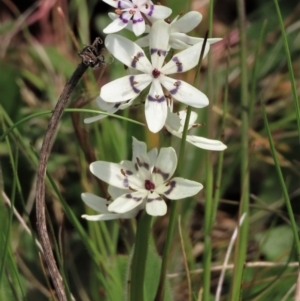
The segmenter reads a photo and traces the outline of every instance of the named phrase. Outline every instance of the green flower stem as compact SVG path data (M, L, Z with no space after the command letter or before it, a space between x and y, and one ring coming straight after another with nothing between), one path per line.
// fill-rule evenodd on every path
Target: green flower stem
M150 234L151 226L151 222L152 218L144 210L138 222L134 251L132 262L131 273L130 299L130 301L144 301L144 283L146 262L148 249L148 243Z
M300 244L298 231L298 227L296 222L295 219L288 192L286 187L285 182L278 159L276 152L275 146L272 137L266 114L265 108L263 105L263 115L265 126L266 127L271 151L275 165L276 171L279 179L283 194L283 196L285 200L288 213L291 224L296 246L299 265L300 265Z
M300 143L300 110L299 105L297 88L296 86L291 57L289 49L287 37L284 26L283 20L281 14L279 5L277 0L274 0L274 2L276 9L278 17L280 27L286 56L289 73L289 75L292 87L292 94L295 108L295 112L297 121L297 127L298 131L299 141Z
M213 210L217 208L213 205L213 165L211 156L212 156L211 152L205 152L205 168L206 172L205 191L205 202L204 229L204 240L203 263L204 270L203 277L203 295L202 297L203 301L207 301L210 300L211 274L212 245L211 238L211 233L213 222ZM208 55L208 97L212 103L214 99L213 78L212 61L212 57L210 52ZM213 116L212 105L208 107L208 112L206 115L206 125L207 123L206 132L208 138L212 138L212 132L214 124L213 120ZM209 37L213 36L212 35L213 19L213 12L214 2L215 1L211 0L209 4Z
M234 259L235 267L234 267L231 290L231 301L236 301L240 300L241 288L244 268L244 264L246 257L248 235L249 223L249 150L248 133L249 127L248 104L249 106L248 95L247 62L246 24L244 0L237 0L237 4L239 20L240 46L241 85L241 119L242 121L241 130L241 200L239 213L240 217L243 213L247 213L243 224L240 228L235 248Z
M175 226L177 219L178 213L177 215L178 207L178 200L171 203L170 215L167 233L167 236L163 252L162 263L159 284L156 296L154 301L164 301L165 285L165 281L169 256L174 233ZM176 174L182 174L182 168L184 161L184 152L189 121L191 114L191 109L189 106L187 109L187 113L183 131L182 136L179 153ZM204 51L206 44L208 35L206 34L201 52L200 58L193 85L196 87L198 83L198 79L201 67Z

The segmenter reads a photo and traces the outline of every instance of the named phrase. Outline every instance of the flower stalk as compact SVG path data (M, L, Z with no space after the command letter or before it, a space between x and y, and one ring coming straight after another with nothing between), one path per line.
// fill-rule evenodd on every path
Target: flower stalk
M130 301L135 301L137 300L144 301L144 284L146 264L148 250L148 246L149 238L151 231L151 225L152 217L144 212L143 212L140 217L138 221L136 236L133 256L132 261L131 271L130 288Z

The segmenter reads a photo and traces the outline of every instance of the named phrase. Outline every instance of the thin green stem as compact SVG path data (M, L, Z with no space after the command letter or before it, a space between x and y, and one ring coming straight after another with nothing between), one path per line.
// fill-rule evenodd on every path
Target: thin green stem
M101 114L118 118L119 119L134 123L139 125L146 126L142 123L122 116L109 113L98 110L85 109L79 108L81 109L73 108L67 108L69 109L64 109L64 112L72 113L73 112L92 113L97 114ZM0 141L1 141L15 128L27 121L32 119L36 117L39 117L45 115L52 114L54 110L46 110L46 111L35 113L25 117L20 120L12 125L8 130L4 132L2 136L0 137ZM0 106L1 110L3 110L2 106Z
M137 228L136 238L133 257L132 262L131 272L130 293L130 301L144 301L144 283L146 263L147 256L148 250L148 244L150 233L151 226L151 222L152 218L144 211L140 217Z
M286 187L284 178L281 170L279 161L276 152L276 150L270 129L267 118L267 117L264 105L263 108L263 113L264 121L267 132L270 145L270 147L275 165L276 171L279 179L287 209L292 228L296 246L299 265L300 265L300 242L298 232L298 228L295 219L292 206L290 200L288 192Z
M235 248L235 252L234 257L235 265L232 282L230 301L236 301L240 300L241 288L245 258L246 260L247 243L249 224L249 153L248 136L249 122L248 109L249 111L248 90L247 65L247 54L246 31L246 25L245 4L244 0L237 0L240 40L240 55L241 77L241 118L242 122L241 129L241 199L239 215L247 213L244 223L239 230L237 242Z
M178 201L176 201L171 203L170 215L167 233L167 236L163 252L162 263L159 284L156 296L155 301L164 301L165 285L165 281L170 250L173 239L176 222L177 221ZM187 109L187 113L183 131L182 136L179 153L176 174L182 174L182 168L184 161L184 153L188 128L189 121L191 113L191 109L189 106ZM206 34L201 52L199 61L193 85L196 87L198 84L198 79L203 57L207 41L208 34Z
M262 25L262 26L257 44L257 45L254 57L254 61L251 79L250 95L249 112L249 121L252 122L254 109L256 98L257 75L257 72L259 64L259 53L263 43L263 39L267 23L266 19Z
M285 30L284 25L281 14L279 5L277 0L274 0L274 2L276 9L278 17L280 27L283 41L284 48L285 50L290 79L292 87L292 92L295 109L296 113L297 125L298 131L299 141L300 143L300 111L298 97L297 89L295 81L293 69L290 52L289 49L287 37Z
M205 198L204 231L204 241L203 264L204 268L203 279L203 301L210 301L211 276L211 266L212 252L211 233L213 222L213 211L215 207L213 203L213 169L212 156L211 152L205 152L205 169L206 173L205 188ZM214 97L213 80L212 59L211 52L208 55L208 97L213 104ZM207 124L206 131L208 138L212 138L213 134L213 123L214 125L213 116L212 105L208 107L208 112L206 115L206 119L205 123ZM209 38L212 34L213 22L213 12L214 2L215 1L211 0L209 4Z

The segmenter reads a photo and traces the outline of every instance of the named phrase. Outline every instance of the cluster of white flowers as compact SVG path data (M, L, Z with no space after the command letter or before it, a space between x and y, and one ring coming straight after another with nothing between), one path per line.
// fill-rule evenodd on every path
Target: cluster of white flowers
M176 100L196 108L202 108L208 105L209 101L205 94L188 83L180 79L176 79L168 76L188 71L198 64L202 48L205 56L208 52L211 44L221 39L208 39L206 44L203 38L191 37L186 34L195 28L201 21L202 17L200 13L193 11L188 13L181 17L177 16L172 22L164 19L169 17L172 12L170 8L160 5L154 5L152 1L142 0L102 0L115 8L115 13L108 13L112 21L104 30L107 35L105 39L105 45L108 51L117 59L127 66L129 74L106 84L102 87L97 102L98 106L109 113L114 113L118 110L130 107L135 99L150 85L144 101L146 122L150 131L157 134L162 128L181 139L187 111L173 112L173 101ZM94 216L82 215L89 220L103 220L119 218L130 218L134 216L142 209L146 208L147 213L154 216L163 215L167 212L167 207L162 195L169 199L174 200L191 196L199 192L202 188L202 184L177 177L171 179L177 164L176 151L172 147L160 149L159 155L156 148L147 153L145 143L140 142L133 138L133 161L123 161L119 164L98 161L91 164L90 169L92 173L100 179L110 184L108 191L112 198L113 203L89 193L82 194L83 202L102 214ZM227 147L220 141L208 139L187 134L186 141L202 149L222 151ZM125 28L132 31L136 36L145 35L134 42L122 36L113 34ZM99 120L107 115L101 115L84 119L86 124ZM193 127L198 115L193 111L189 123L189 129ZM166 61L167 56L172 48L174 55Z

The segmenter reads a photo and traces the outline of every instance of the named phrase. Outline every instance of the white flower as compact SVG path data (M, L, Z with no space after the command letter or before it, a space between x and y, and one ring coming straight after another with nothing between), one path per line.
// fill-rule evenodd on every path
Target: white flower
M97 97L96 102L100 109L107 112L108 113L112 114L116 112L120 109L123 110L127 108L131 105L135 98L130 99L132 100L122 102L110 103L105 102L101 97ZM109 115L103 114L99 114L99 115L92 117L86 118L84 119L84 123L88 124L93 122L98 121L108 116Z
M181 80L174 79L166 75L185 72L196 66L198 63L202 46L202 43L196 44L176 54L163 66L164 61L167 54L167 50L169 38L169 27L167 23L163 21L156 21L151 28L150 35L150 44L151 64L148 60L144 52L138 45L123 37L116 35L108 35L105 40L105 46L116 58L126 65L141 72L141 74L133 75L128 75L113 81L103 86L100 92L100 96L104 101L113 103L128 100L138 96L147 86L151 84L150 89L145 102L145 110L146 120L150 131L157 133L164 125L167 117L168 111L167 101L162 86L173 98L186 104L197 108L201 108L208 105L208 99L203 93L189 84ZM209 48L208 43L204 53L207 54Z
M140 208L137 207L132 210L122 214L115 213L108 211L107 207L109 203L106 199L102 198L90 193L83 193L82 192L81 197L84 203L88 206L101 214L95 215L82 215L81 217L87 220L92 221L110 220L117 219L127 219L135 217L140 209Z
M117 9L115 11L119 16L102 31L107 34L118 32L123 29L129 24L132 26L132 29L136 36L138 36L145 32L145 24L144 15L146 18L165 19L171 14L172 10L164 6L158 5L153 5L152 1L144 0L131 0L133 1L125 0L102 0Z
M171 178L175 171L177 163L177 157L175 151L172 147L165 148L161 148L159 155L156 148L147 153L145 143L138 141L133 137L133 161L124 161L119 164L100 161L95 162L90 165L91 172L100 179L110 184L110 194L113 190L118 196L123 190L123 194L115 199L108 207L108 211L123 214L138 207L139 209L145 207L146 211L149 215L158 216L166 214L167 207L162 195L171 200L176 200L192 196L196 194L203 188L202 184L179 177Z
M182 135L187 114L186 110L179 111L178 113L173 113L169 109L168 115L165 126L168 131L172 134L182 139ZM186 135L186 141L200 148L208 150L222 151L228 147L220 141L216 140L209 139L193 135ZM189 130L193 127L198 116L195 112L192 111L189 121L188 128Z
M169 25L168 23L170 35L169 44L169 48L171 47L174 49L184 49L191 46L197 43L204 43L204 38L191 37L186 34L198 26L202 19L202 15L196 11L191 11L186 14L180 18L177 16ZM149 34L135 41L140 47L149 47ZM223 39L217 38L211 38L206 40L208 44L213 44ZM147 26L145 32L149 32L151 27ZM115 16L110 15L111 18L115 18Z

